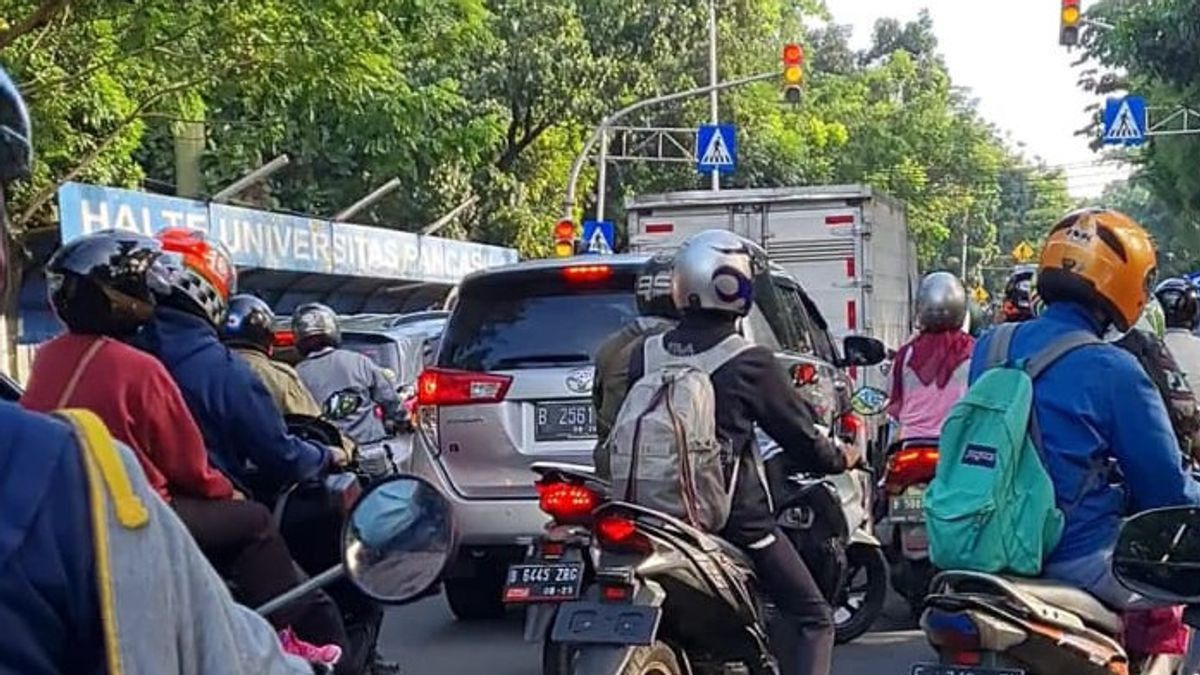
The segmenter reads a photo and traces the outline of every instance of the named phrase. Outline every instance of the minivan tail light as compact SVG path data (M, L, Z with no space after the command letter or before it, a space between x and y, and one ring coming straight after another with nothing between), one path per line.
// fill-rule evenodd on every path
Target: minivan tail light
M513 380L510 376L435 368L430 368L421 373L418 379L417 394L418 404L424 406L443 406L466 405L484 403L496 403L504 400Z

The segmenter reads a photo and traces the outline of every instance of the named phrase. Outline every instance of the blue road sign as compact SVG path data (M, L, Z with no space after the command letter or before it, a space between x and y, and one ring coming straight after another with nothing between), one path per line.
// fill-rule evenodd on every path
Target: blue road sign
M1106 145L1140 146L1146 142L1147 126L1147 116L1145 98L1138 96L1127 96L1121 99L1108 99L1105 106L1102 142Z
M715 171L722 174L733 173L736 168L737 158L737 151L736 128L731 124L703 125L699 127L697 138L697 170L702 173L711 173Z
M613 254L615 249L615 228L613 222L588 220L583 223L583 229L582 233L584 245L584 252L588 254L609 255Z

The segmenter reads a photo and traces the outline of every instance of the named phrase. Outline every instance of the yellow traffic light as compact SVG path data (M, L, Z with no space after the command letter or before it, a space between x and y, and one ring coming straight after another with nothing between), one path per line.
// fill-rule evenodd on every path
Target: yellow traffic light
M1062 0L1060 18L1060 44L1064 46L1076 46L1079 41L1082 14L1080 6L1080 0Z
M555 224L554 231L554 255L557 257L572 257L575 253L575 225L570 219L562 219Z
M790 43L784 46L782 56L783 64L784 96L785 100L791 103L798 103L801 99L804 74L803 68L805 55L801 44Z

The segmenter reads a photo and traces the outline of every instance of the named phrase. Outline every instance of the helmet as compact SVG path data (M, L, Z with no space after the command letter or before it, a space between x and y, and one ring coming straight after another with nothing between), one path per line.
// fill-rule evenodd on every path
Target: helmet
M665 253L658 253L644 264L636 279L636 297L639 314L646 316L653 316L672 319L678 318L679 312L672 295L673 256Z
M18 89L2 68L0 68L0 187L11 181L28 175L32 162L31 126L27 109Z
M1005 285L1002 309L1005 322L1019 322L1033 318L1032 286L1036 272L1036 268L1032 266L1022 266L1015 269L1009 277Z
M1166 280L1159 284L1155 291L1155 296L1163 308L1165 324L1167 328L1180 328L1190 330L1194 329L1200 316L1200 290L1190 281L1184 278L1174 278Z
M948 272L934 272L924 277L919 285L916 301L917 322L921 332L944 332L963 329L967 314L967 298L965 288L956 276Z
M231 346L249 347L269 354L274 339L273 326L275 315L270 306L260 298L247 294L241 294L230 298L229 310L221 331L222 340Z
M1091 208L1070 213L1052 229L1042 252L1038 273L1038 287L1041 298L1048 304L1063 301L1074 301L1090 307L1099 312L1122 332L1127 331L1138 319L1147 303L1156 273L1156 254L1149 235L1131 218L1114 210Z
M689 237L675 255L672 277L672 295L675 305L682 312L706 310L745 316L750 312L753 302L753 281L755 274L755 248L752 243L726 230L708 230Z
M297 308L293 314L292 321L292 328L298 350L305 355L326 347L339 345L341 341L341 336L336 313L329 307L320 303L307 303Z
M165 253L163 260L172 270L172 292L166 300L172 305L205 318L216 328L224 322L230 296L236 292L237 273L230 254L223 244L203 231L177 227L162 230L154 236L160 242Z
M152 318L156 299L171 292L170 272L161 264L162 249L157 241L139 234L122 231L108 230L78 238L64 245L51 257L46 266L49 300L56 314L72 333L113 336L118 337L130 335Z

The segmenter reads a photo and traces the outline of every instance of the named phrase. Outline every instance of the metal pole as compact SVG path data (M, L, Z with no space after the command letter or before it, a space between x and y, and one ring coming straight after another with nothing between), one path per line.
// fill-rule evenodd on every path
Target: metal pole
M421 230L421 235L432 235L451 222L462 212L479 201L479 196L472 196L446 214Z
M598 153L598 174L596 220L603 222L604 218L606 189L607 157L608 141L609 141L608 128L606 127L601 133L600 147Z
M716 6L716 0L709 0L709 63L710 85L715 86L718 82L718 49L717 42L718 38ZM717 89L713 89L710 93L711 123L715 125L719 124L719 93ZM714 169L711 173L712 191L720 191L720 172ZM699 152L705 152L702 148Z
M563 217L572 219L577 185L583 166L592 148L596 143L603 131L607 131L614 123L627 115L652 105L703 95L714 90L723 90L780 76L777 71L771 71L720 83L716 85L709 85L643 100L632 104L603 119L585 143L583 148L572 164L564 204Z
M288 165L290 161L288 155L284 154L277 157L249 173L212 196L210 201L221 202L230 199L251 186Z
M333 216L332 221L337 222L341 222L346 220L378 201L383 197L398 189L402 184L400 179L397 177L390 180L361 199Z
M344 562L339 564L299 585L254 610L260 615L265 617L312 591L323 587L342 578L346 572Z

